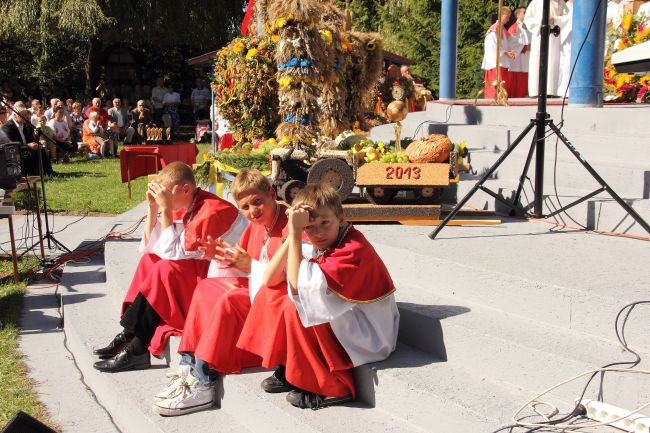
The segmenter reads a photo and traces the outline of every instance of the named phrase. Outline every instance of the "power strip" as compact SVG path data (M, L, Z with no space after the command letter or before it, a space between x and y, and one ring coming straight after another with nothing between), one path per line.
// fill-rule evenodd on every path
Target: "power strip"
M579 404L585 408L586 417L595 421L604 423L630 433L650 433L650 417L644 415L639 413L630 414L631 411L614 406L603 402L587 399L582 399Z

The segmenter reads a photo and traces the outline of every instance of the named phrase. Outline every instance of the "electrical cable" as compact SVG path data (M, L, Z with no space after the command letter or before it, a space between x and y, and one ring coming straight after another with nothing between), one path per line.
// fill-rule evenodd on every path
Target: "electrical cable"
M557 430L573 430L610 424L618 421L617 418L606 423L600 423L582 424L577 427L573 425L562 424L580 415L582 411L580 404L584 397L593 379L599 375L601 376L599 387L599 402L602 396L603 390L603 381L605 372L630 372L642 374L650 374L650 371L644 370L633 370L641 361L640 355L629 347L625 334L625 328L631 314L637 305L650 305L650 300L646 301L639 301L628 304L621 308L617 314L615 319L614 328L617 339L624 351L633 354L635 358L633 361L624 361L609 363L600 368L582 373L551 387L527 402L518 410L513 415L513 424L502 427L491 433L499 433L507 429L530 427L535 429L527 431L531 432L538 429L551 427ZM572 412L558 419L551 420L543 423L530 423L521 421L526 418L516 419L516 416L532 402L540 403L537 399L558 387L586 375L591 375L582 390L581 395L577 400L577 403ZM628 416L637 413L650 405L650 403L646 403L627 415ZM625 369L612 367L628 365ZM621 317L624 313L624 316L621 322Z

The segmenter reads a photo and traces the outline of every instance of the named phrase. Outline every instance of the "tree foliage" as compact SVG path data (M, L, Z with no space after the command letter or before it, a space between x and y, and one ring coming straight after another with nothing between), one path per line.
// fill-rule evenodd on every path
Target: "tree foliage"
M125 46L144 53L146 57L152 58L181 52L185 58L221 47L236 34L243 15L243 0L142 0L136 1L125 0L3 0L3 11L0 16L0 77L14 77L24 85L33 84L48 91L61 84L88 82L94 86L98 78L97 60L104 48L112 46ZM32 59L29 66L11 61L10 53L20 53L22 57Z

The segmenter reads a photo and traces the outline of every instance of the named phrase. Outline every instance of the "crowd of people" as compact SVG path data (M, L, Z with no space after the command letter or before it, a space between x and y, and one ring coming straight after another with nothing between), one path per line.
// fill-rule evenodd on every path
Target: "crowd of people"
M144 97L144 89L139 85L135 85L129 97L118 97L102 79L96 89L98 96L87 100L85 105L71 98L67 99L52 98L46 107L39 99L29 97L26 102L14 99L16 94L6 80L1 84L0 119L0 142L19 142L28 175L39 175L39 162L38 153L40 148L44 174L57 175L52 168L52 163L67 162L72 154L79 154L91 159L117 157L118 141L127 144L140 143L146 140L146 128L160 126L168 128L172 136L178 136L180 124L179 107L181 103L180 95L174 91L174 86L159 78L150 92L150 97ZM211 92L203 79L197 79L191 94L191 102L196 120L209 118L209 110L211 103ZM132 106L130 97L139 97Z
M499 81L503 83L509 97L514 98L534 97L538 96L539 65L541 40L542 0L533 0L527 8L519 8L514 11L514 21L511 17L512 11L506 6L500 11L502 28L497 32L498 20L487 31L484 43L484 55L482 65L484 72L484 98L495 98ZM547 94L552 97L557 96L561 97L568 96L571 71L573 0L551 0L549 23L551 27L558 26L560 30L559 37L549 37ZM631 0L614 0L608 2L607 15L608 25L619 26L624 10L624 6ZM640 7L637 13L650 21L650 2ZM497 81L497 52L499 52L498 83Z
M150 356L162 354L170 335L182 335L179 349L182 359L168 385L153 397L153 411L164 416L178 416L210 408L214 403L219 375L240 373L246 367L275 368L275 372L261 383L262 390L271 393L287 393L287 401L295 407L316 409L353 400L357 392L351 370L356 366L385 359L396 349L399 315L394 296L394 285L385 265L365 237L344 219L340 199L335 190L326 184L308 185L297 194L291 207L279 204L269 180L257 170L243 169L232 182L231 191L238 207L196 187L191 168L179 161L166 166L147 190L148 214L140 247L142 256L123 302L119 323L123 328L107 346L94 349L100 359L93 365L98 371L111 373L151 368Z

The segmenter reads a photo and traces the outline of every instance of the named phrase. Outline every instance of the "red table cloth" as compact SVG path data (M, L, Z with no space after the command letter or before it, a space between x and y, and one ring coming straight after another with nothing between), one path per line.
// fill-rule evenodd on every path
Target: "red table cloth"
M181 161L191 166L196 162L196 158L199 152L197 146L193 143L173 143L175 144L155 145L145 145L127 146L123 147L120 153L120 162L121 178L123 183L128 182L127 171L129 168L131 180L150 174L154 174L163 168L168 164L175 161ZM152 157L139 157L137 155L158 155L158 164L156 164L156 159Z

